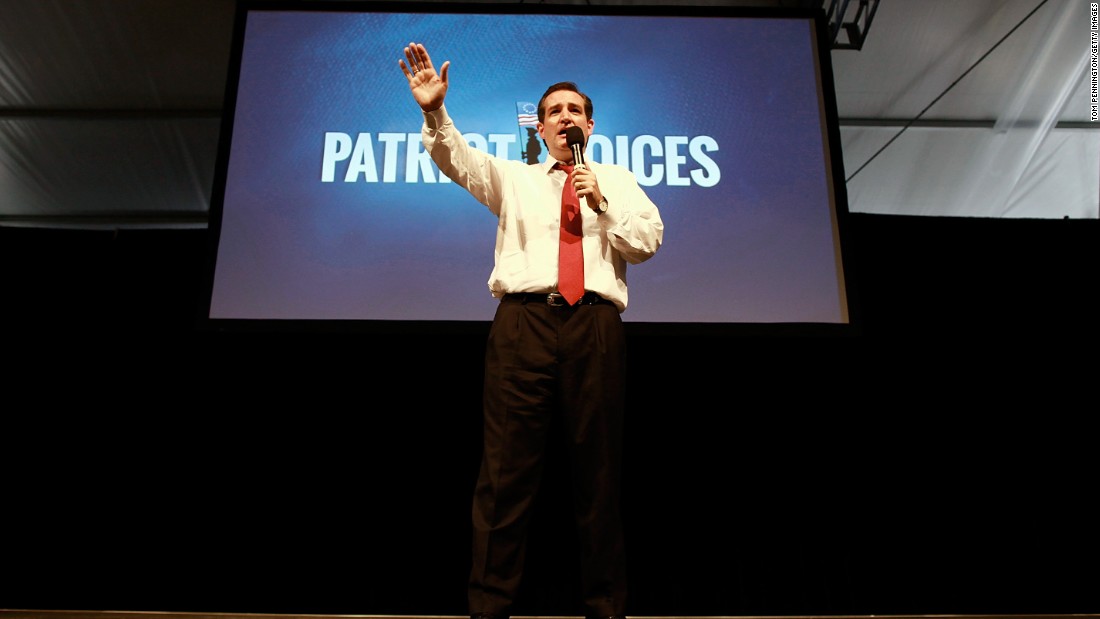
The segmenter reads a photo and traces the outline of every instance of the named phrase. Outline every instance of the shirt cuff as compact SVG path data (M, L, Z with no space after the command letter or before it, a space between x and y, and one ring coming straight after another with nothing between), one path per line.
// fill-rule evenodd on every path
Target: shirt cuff
M425 124L429 130L435 131L450 121L449 116L444 105L442 105L435 110L428 112L423 112Z
M598 214L598 221L605 230L610 231L618 225L620 217L621 211L617 202L606 196L608 206L606 211L602 214Z

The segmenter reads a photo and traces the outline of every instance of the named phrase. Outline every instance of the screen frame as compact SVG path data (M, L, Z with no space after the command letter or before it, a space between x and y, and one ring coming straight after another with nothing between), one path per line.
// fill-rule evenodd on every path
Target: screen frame
M855 281L848 206L832 65L828 21L823 8L763 6L604 5L444 2L407 2L351 0L303 1L239 0L236 7L209 216L207 261L196 319L196 329L205 332L244 333L368 333L378 335L424 335L486 333L493 317L480 320L276 319L231 319L210 317L219 248L241 68L248 18L251 13L273 11L279 12L509 14L745 18L805 20L811 24L821 113L824 120L822 141L827 151L824 158L829 185L835 242L847 322L831 323L803 322L654 322L623 321L628 332L647 335L700 337L721 336L856 336L862 333L862 320Z

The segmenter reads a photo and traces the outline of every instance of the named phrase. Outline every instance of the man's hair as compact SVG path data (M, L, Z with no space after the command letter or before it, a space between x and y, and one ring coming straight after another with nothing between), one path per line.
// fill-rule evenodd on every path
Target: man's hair
M571 91L580 95L584 100L584 107L587 119L593 119L593 105L591 100L587 95L580 91L577 85L573 82L566 81L557 83L550 86L544 93L539 101L537 109L537 114L539 122L544 122L545 112L544 102L547 97L554 92L565 90Z

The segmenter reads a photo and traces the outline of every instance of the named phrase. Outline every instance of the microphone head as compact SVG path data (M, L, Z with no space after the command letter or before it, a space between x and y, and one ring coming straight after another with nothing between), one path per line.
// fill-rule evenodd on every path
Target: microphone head
M571 147L578 145L583 146L585 142L585 138L583 130L580 127L572 126L566 130L566 136L567 144Z

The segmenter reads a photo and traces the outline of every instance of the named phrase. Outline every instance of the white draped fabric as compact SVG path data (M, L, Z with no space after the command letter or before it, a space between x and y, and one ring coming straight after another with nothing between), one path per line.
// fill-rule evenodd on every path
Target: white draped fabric
M861 52L833 51L840 116L848 120L841 129L850 211L887 214L1030 218L1097 218L1100 193L1100 123L1091 123L1090 3L1082 0L979 2L885 2L881 5L866 45ZM900 50L909 50L914 57L908 60Z

